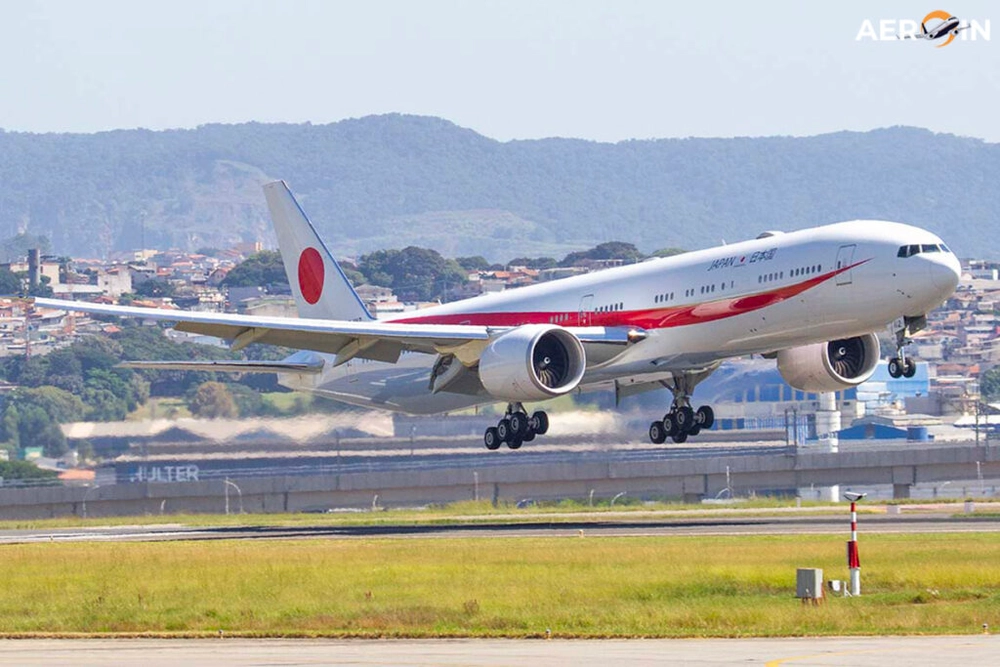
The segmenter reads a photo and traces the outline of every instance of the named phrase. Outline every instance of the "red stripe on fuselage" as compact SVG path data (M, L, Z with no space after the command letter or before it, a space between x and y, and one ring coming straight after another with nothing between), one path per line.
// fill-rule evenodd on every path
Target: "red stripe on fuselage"
M599 312L470 312L412 317L390 320L394 323L469 325L509 327L538 323L551 323L567 327L590 326L616 327L621 326L654 329L675 327L710 322L756 311L792 298L868 261L864 261L794 284L759 293L679 306L627 311Z

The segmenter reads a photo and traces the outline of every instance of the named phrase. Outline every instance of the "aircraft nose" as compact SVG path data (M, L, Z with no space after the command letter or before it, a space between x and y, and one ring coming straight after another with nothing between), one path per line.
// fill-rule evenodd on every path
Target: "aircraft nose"
M949 253L945 254L942 253L934 257L934 260L929 263L929 269L932 281L935 287L945 292L950 296L958 286L960 280L961 270L960 265L957 259L954 255Z

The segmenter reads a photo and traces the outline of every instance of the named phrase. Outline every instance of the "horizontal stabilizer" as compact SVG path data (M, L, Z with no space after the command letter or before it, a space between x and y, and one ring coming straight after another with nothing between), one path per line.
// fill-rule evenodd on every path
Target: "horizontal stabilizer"
M311 362L266 361L232 360L219 361L215 360L187 361L129 361L118 364L119 367L143 370L177 370L211 372L264 373L283 373L316 374L323 370L324 364L322 358Z

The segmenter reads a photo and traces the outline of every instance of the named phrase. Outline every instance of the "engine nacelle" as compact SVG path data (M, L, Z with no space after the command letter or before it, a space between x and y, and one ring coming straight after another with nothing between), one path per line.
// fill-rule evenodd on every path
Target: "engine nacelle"
M837 391L857 386L872 376L880 358L880 348L878 338L874 333L861 336L808 345L779 351L777 355L777 366L783 378L790 386L803 391L819 393Z
M490 343L480 356L479 375L482 385L494 397L513 402L541 400L565 394L575 389L583 377L586 365L585 351L579 339L567 330L557 326L546 324L532 324L521 326L504 333Z

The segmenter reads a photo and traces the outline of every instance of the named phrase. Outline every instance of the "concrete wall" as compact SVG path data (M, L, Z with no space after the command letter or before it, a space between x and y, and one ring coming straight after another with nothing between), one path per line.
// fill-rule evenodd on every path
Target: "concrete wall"
M593 490L596 496L605 498L624 491L633 497L684 498L690 500L716 496L729 487L737 493L773 491L818 486L891 484L902 498L911 484L960 479L1000 479L1000 458L996 449L971 445L836 453L781 453L772 455L657 459L642 461L613 460L573 463L532 463L493 465L485 458L481 467L457 467L348 473L327 475L265 477L233 480L242 494L242 509L247 512L299 512L351 507L368 508L375 502L380 506L409 506L474 499L523 499L584 498ZM227 486L231 512L239 511L241 498L235 487L222 480L188 482L115 484L88 488L54 487L32 488L0 488L0 518L19 519L77 515L98 516L224 512Z

